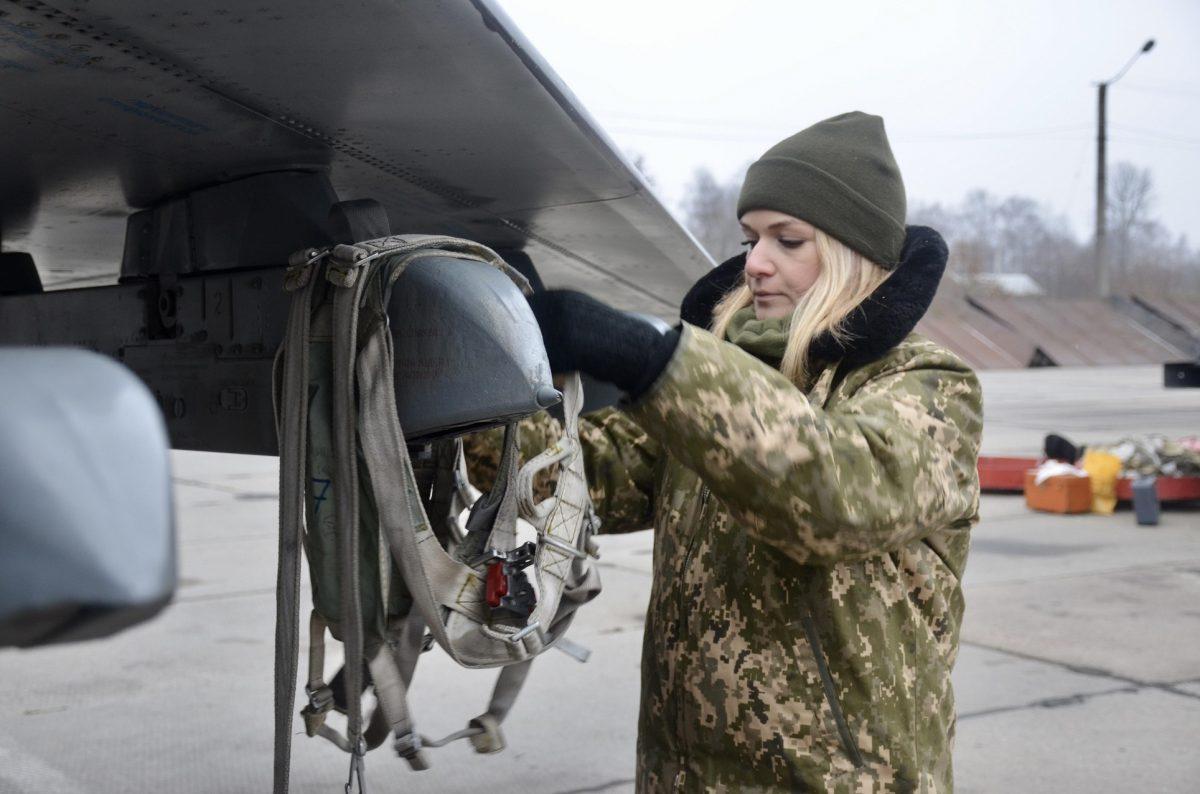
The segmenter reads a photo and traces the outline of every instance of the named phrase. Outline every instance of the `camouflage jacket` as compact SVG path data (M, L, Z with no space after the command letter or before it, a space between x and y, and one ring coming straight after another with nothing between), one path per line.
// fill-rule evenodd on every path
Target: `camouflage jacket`
M686 325L678 349L656 385L625 413L610 409L589 416L581 428L592 494L607 533L655 526L652 591L644 637L637 765L638 791L950 791L955 712L950 680L964 607L960 583L978 503L976 462L981 429L981 391L976 377L957 357L915 333L881 359L845 373L827 367L806 396L774 368L706 332ZM523 426L523 447L536 453L560 431L543 414Z

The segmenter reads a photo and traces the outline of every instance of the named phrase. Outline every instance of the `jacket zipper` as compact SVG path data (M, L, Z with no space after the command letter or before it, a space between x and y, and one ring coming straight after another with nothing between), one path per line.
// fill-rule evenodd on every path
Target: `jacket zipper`
M864 762L859 749L854 741L839 702L834 682L831 676L815 622L810 608L806 606L801 620L804 631L814 655L822 685L825 698L831 710L844 749L856 767L862 767Z
M689 521L692 531L686 547L680 574L681 581L688 569L700 535L700 523L703 519L711 491L707 485L702 485L699 506ZM687 628L687 617L686 604L687 588L681 586L679 598L679 614L681 639ZM686 759L680 746L679 769L673 782L674 792L684 791ZM676 680L677 725L682 725L684 720L682 688Z

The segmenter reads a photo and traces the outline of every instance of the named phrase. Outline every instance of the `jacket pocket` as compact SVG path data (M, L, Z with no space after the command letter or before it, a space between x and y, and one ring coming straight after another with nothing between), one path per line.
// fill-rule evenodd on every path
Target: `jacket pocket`
M804 632L814 655L822 685L825 699L831 710L843 748L856 767L862 767L864 763L859 749L851 733L840 704L835 686L811 610L806 605L801 620Z

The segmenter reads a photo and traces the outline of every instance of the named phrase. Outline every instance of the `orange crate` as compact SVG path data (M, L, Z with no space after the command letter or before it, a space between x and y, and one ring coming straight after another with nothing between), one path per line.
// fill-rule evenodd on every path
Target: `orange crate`
M1035 510L1057 513L1085 513L1091 511L1092 497L1090 478L1067 475L1051 477L1038 486L1035 481L1036 471L1030 470L1025 473L1024 493L1027 506Z

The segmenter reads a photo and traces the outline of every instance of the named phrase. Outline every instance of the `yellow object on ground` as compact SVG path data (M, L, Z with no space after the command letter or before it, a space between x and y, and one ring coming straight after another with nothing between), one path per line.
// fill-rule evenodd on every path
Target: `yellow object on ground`
M1092 512L1106 515L1114 512L1117 500L1116 488L1122 465L1118 457L1107 452L1091 450L1086 452L1080 465L1090 476L1092 488Z

